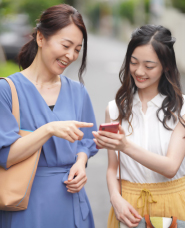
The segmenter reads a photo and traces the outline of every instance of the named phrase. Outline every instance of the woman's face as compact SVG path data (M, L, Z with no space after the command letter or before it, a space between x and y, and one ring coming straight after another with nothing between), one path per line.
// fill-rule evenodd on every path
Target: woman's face
M37 40L39 48L38 53L40 54L41 58L41 62L43 63L44 67L44 68L48 70L50 74L54 75L58 75L62 74L65 69L74 61L78 58L80 50L81 50L83 38L83 35L81 31L76 25L72 24L68 25L70 26L65 27L50 37L46 40L41 33L38 33Z
M158 86L163 70L162 66L155 51L154 50L151 44L146 44L148 45L139 46L133 51L130 62L130 72L135 82L135 83L139 90L148 89L153 90L157 90Z

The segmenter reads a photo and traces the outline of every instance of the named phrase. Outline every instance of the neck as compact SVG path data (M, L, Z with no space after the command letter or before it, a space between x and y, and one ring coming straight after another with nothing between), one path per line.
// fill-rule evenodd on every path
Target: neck
M49 71L46 65L45 67L43 63L41 60L41 58L39 58L39 55L38 52L32 64L26 69L21 72L28 78L28 79L41 85L49 85L54 83L60 79L59 75L55 75L50 72Z
M151 100L158 94L158 90L156 89L157 90L147 89L138 89L138 91L139 97L142 103L146 103Z

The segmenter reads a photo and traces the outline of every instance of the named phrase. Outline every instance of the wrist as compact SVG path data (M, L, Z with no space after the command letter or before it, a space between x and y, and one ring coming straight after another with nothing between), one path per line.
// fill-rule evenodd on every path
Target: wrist
M118 190L115 190L115 191L111 193L110 198L110 202L113 206L115 198L120 197L120 194Z
M54 131L53 122L49 122L51 123L47 123L45 126L45 130L47 134L51 137L54 135Z
M126 139L125 140L123 150L124 153L128 155L131 147L132 146L132 142L130 140Z
M81 152L80 151L77 155L77 161L76 162L81 163L81 166L82 164L85 168L88 158L86 154L87 153Z

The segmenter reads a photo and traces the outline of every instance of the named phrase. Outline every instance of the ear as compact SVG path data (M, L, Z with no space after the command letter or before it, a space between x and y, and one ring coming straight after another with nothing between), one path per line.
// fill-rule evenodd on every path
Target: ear
M43 39L44 37L42 33L38 30L37 33L37 37L36 38L38 47L42 47L43 43Z

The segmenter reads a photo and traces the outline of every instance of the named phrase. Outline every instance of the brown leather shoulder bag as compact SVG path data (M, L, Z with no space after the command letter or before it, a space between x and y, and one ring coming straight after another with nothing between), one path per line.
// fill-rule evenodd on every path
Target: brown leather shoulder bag
M40 155L41 151L41 147L39 150L35 152L35 153L25 160L18 163L12 166L6 170L0 166L0 210L9 211L15 211L24 210L27 208L32 185L35 175ZM17 92L14 83L8 78L0 78L6 80L9 84L11 89L12 95L12 113L17 121L19 126L19 134L23 137L31 133L32 132L21 130L20 127L20 123L19 102Z

